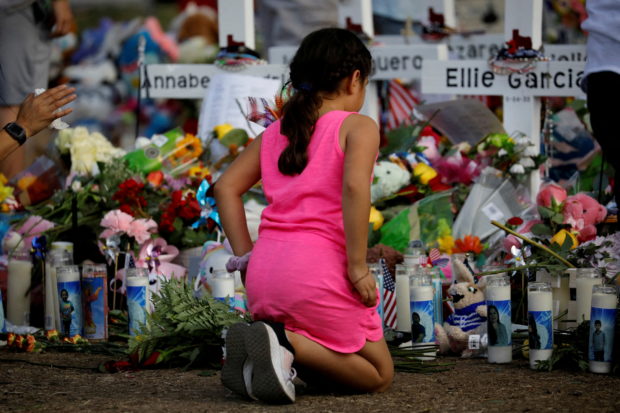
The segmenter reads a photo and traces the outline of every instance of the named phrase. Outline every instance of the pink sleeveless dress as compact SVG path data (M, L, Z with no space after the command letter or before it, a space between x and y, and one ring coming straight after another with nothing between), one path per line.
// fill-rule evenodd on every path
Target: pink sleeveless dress
M268 205L262 213L258 239L254 247L248 268L246 283L249 308L255 320L281 321L288 330L298 333L332 350L343 353L357 352L369 341L379 341L383 336L381 321L375 307L370 308L363 305L347 276L347 264L342 209L342 181L344 154L339 144L339 130L344 120L351 112L331 111L318 118L308 149L308 163L301 175L287 176L280 173L277 165L280 154L288 144L287 138L280 133L280 121L269 126L263 133L260 156L262 183Z

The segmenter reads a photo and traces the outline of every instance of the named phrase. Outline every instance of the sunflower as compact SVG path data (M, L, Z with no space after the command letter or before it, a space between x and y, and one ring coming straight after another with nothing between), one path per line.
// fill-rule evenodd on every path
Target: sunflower
M193 135L188 133L185 137L176 143L176 147L169 156L170 156L176 159L193 159L197 158L201 155L203 151L202 146L200 139Z

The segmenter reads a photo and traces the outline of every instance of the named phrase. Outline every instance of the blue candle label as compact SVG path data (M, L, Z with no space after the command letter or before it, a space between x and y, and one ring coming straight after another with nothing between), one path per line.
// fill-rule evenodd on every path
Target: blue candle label
M608 309L592 307L591 312L589 340L589 361L611 362L612 358L614 337L614 330L616 314L616 309Z
M61 323L62 332L65 336L70 337L77 335L82 335L82 311L80 281L60 282L57 283L58 288L59 306L59 312Z
M141 331L141 325L146 324L147 294L147 286L127 286L127 299L129 323L129 329L130 335L134 336Z
M410 305L412 325L412 343L427 343L435 341L433 307L434 309L433 300L429 300L425 301L411 301Z
M528 311L529 348L533 350L543 350L552 349L553 343L552 316L552 311Z
M488 346L508 346L512 345L511 332L512 332L511 317L511 300L505 300L497 301L487 300L487 316L488 338Z
M105 283L105 278L100 277L94 278L83 278L82 285L82 293L84 308L84 334L87 339L103 339L107 338L107 301Z

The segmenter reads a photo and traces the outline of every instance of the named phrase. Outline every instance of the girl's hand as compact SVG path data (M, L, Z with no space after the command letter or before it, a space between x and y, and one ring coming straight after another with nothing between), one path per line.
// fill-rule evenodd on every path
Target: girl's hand
M349 278L351 281L355 290L360 294L362 303L368 307L375 307L377 299L376 283L367 266L365 266L358 269L349 269Z

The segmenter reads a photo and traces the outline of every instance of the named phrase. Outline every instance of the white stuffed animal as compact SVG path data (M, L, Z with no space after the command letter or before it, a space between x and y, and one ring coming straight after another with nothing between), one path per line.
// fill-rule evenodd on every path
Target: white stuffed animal
M389 161L381 161L376 163L374 169L374 181L371 187L371 202L373 203L380 199L392 195L410 182L411 176L410 172L394 163Z

